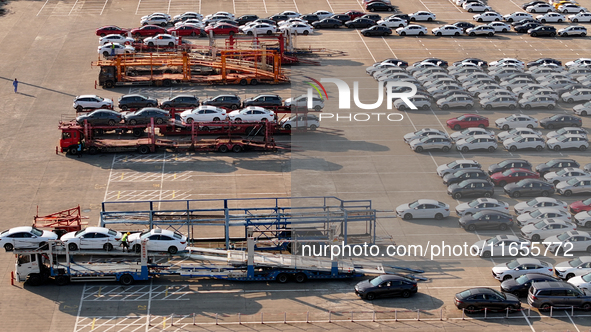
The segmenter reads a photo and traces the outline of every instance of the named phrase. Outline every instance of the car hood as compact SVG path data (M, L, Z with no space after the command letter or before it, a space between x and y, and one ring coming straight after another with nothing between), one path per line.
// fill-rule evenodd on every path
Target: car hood
M556 236L552 236L545 239L545 242L563 242L558 239L558 235L554 235ZM563 263L567 263L565 264L570 267L570 265L568 265L568 262L563 262ZM558 266L562 263L560 263L556 266Z
M504 176L502 172L495 172L497 173L493 173L490 177L492 179L498 179L496 180L503 178Z
M416 134L412 133L407 133L409 134L404 135L404 140L406 141L410 140L415 139L418 137Z
M569 279L568 282L569 283L573 285L578 287L586 283L583 279L582 276L577 276Z
M509 270L509 268L505 265L507 264L500 264L493 267L492 270L495 274L501 274Z
M134 242L139 240L140 238L141 233L133 233L129 235L128 234L127 241L130 242Z
M366 280L362 281L357 284L356 283L355 289L359 292L363 292L367 290L368 289L373 287L369 281L370 280Z
M529 208L529 204L528 206L527 202L520 202L514 206L515 210L520 211L522 211Z
M473 244L473 246L474 246L481 249L486 246L486 240L480 240Z
M549 172L544 175L544 179L548 180L557 177L557 176L556 172ZM548 141L549 143L552 139Z
M445 171L449 169L449 167L445 164L443 165L441 165L436 168L437 173L440 174Z
M231 117L233 116L237 116L240 112L240 110L235 110L231 112L227 114L227 115Z
M459 223L464 224L468 223L474 220L473 216L471 215L466 215L468 216L463 216L459 219Z
M517 296L513 294L507 293L505 293L506 299L507 301L518 302L519 302L519 300Z
M504 188L504 189L509 190L514 190L520 188L520 186L515 183L509 183L511 184L507 184Z
M502 169L501 168L498 164L493 164L488 167L488 170L489 174L490 172L495 173Z
M522 222L532 219L533 219L529 212L528 213L524 213L520 215L517 217L517 221Z
M520 285L515 281L516 280L512 278L507 280L506 280L501 283L501 288L504 290L510 291L514 289L514 288L518 288Z
M459 212L463 212L470 208L469 203L463 203L458 205L457 205L455 209Z
M449 173L447 174L443 177L444 182L445 181L446 182L452 179L453 178L454 178L456 177L452 174L454 173ZM467 207L468 207L467 203L466 206Z
M446 121L447 124L451 124L460 122L461 121L455 118L452 119L450 119ZM439 101L438 102L439 104Z
M410 204L403 204L399 206L396 209L396 211L400 211L400 212L408 210L410 208L409 205Z
M527 225L521 228L521 231L524 233L530 233L536 230L537 228L532 224L528 225Z
M76 232L69 232L61 236L60 240L66 242L75 237Z
M572 186L565 181L561 181L563 182L559 182L556 186L556 189L562 189L569 188Z
M51 231L43 230L43 232L42 237L44 238L56 240L58 239L58 235L55 233Z
M462 139L462 133L460 132L455 132L451 134L450 137L455 140Z
M566 261L556 264L554 267L555 270L564 271L573 268L569 263L569 261ZM553 241L560 242L557 238L557 236L553 236L548 238L544 241L549 242Z

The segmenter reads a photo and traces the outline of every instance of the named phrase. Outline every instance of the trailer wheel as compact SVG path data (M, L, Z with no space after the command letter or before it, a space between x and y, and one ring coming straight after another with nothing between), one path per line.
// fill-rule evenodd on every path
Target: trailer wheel
M69 147L67 151L69 155L70 154L73 155L77 155L79 151L78 150L78 146L76 145Z
M174 246L170 246L172 247L169 247L167 251L168 251L168 253L172 254L176 254L178 252L178 248Z
M165 87L171 87L172 85L172 81L169 79L165 79L164 81L163 79L162 85Z
M122 274L124 275L121 275L119 280L122 285L127 286L131 285L134 283L134 279L131 275L127 274Z
M218 149L219 152L224 153L228 152L228 147L225 145L221 145Z
M108 51L104 51L103 54L104 57L108 57L109 56L109 52Z
M143 129L139 128L134 128L133 131L133 136L136 137L141 137L143 135L144 131Z
M161 124L165 121L161 118L157 118L156 120L156 124Z
M306 274L302 273L297 273L295 277L296 282L299 283L303 283L307 281L307 277Z
M291 130L291 125L289 124L287 124L283 127L287 130Z
M257 85L258 83L259 82L255 79L252 79L250 83L252 85Z
M138 147L138 152L141 154L148 154L150 152L150 148L149 147L145 145L142 145Z
M213 120L215 122L219 122L220 120L220 118L218 117L214 117Z
M113 249L113 245L110 243L106 243L103 245L103 249L106 251L112 251Z
M366 299L369 301L371 301L375 299L375 294L373 293L367 293L366 295Z
M41 285L43 281L42 277L38 274L31 274L27 280L27 283L31 286L37 286Z
M65 275L58 275L55 279L55 281L58 286L62 286L66 285L70 282L69 278Z
M241 79L239 83L240 85L245 86L248 84L247 80L245 79Z
M82 112L84 108L80 105L79 104L76 108L77 112Z
M242 152L243 148L242 150L242 146L238 145L234 145L232 148L232 151L236 153L238 153Z
M8 252L13 251L14 247L12 244L8 243L7 242L4 246L5 251Z
M114 126L115 125L115 121L111 119L109 120L108 121L108 125L110 126Z
M276 280L280 283L286 283L288 280L288 275L284 273L280 273L276 278Z
M311 131L315 131L317 128L317 126L313 124L312 125L311 124L309 128Z
M90 155L94 155L97 154L98 150L98 148L94 146L92 146L88 148L88 152Z
M68 246L69 251L74 251L78 250L78 248L76 244L74 243L69 243Z

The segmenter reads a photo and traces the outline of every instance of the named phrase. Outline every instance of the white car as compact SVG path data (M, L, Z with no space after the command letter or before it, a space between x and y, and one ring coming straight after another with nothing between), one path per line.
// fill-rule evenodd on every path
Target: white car
M467 10L469 12L487 12L492 11L492 8L480 2L472 2L468 3L465 3L462 5L463 9Z
M537 131L533 129L527 128L515 128L508 131L501 132L497 135L499 140L499 141L503 142L504 141L518 136L525 135L534 135L538 136L542 139L542 133L541 131Z
M578 213L574 216L574 220L575 224L582 226L582 227L591 228L591 211L583 211Z
M591 256L580 256L582 257L575 258L568 261L562 262L555 265L554 268L557 276L563 279L569 280L574 277L584 275L591 272Z
M294 11L284 11L281 13L280 14L288 16L290 18L296 18L301 16L303 15L299 13Z
M468 160L464 159L462 160L458 160L445 164L438 166L436 170L438 175L441 177L443 177L447 174L460 170L465 169L481 169L482 165L474 160Z
M536 16L536 19L542 23L560 23L564 22L567 18L563 15L558 13L550 12L548 12L547 14L541 15Z
M392 69L397 68L401 70L399 71L405 72L405 69L395 64L387 63L378 63L373 65L366 68L366 73L369 75L373 75L375 72L387 69Z
M486 25L480 25L473 28L470 28L466 30L466 34L470 36L482 35L489 36L493 36L495 33L495 29L490 26Z
M518 150L527 149L535 149L538 151L542 151L546 143L543 138L537 135L521 135L514 137L503 141L503 145L508 151L514 152Z
M129 248L136 252L140 252L141 250L142 241L145 240L148 251L156 251L167 252L171 254L175 254L179 251L185 251L187 244L187 237L178 233L169 230L157 229L153 229L146 232L129 234L128 238Z
M215 16L224 16L228 18L233 20L235 18L234 14L228 12L222 11L218 11L218 12L211 14L206 15L204 18L205 19Z
M389 18L382 20L377 21L376 23L377 25L386 27L391 28L395 28L404 27L408 25L408 23L406 20L395 17L389 17Z
M176 15L171 19L174 21L179 20L185 17L191 17L195 19L202 20L203 18L203 17L200 13L194 12L185 12L185 13L177 15Z
M507 117L498 119L495 121L495 125L499 128L504 130L508 130L514 128L532 128L537 127L538 123L537 119L527 115L519 114L514 114Z
M427 128L423 128L423 129L404 135L403 139L408 145L411 141L427 136L447 136L447 133L439 129Z
M501 21L504 17L500 14L495 12L489 11L490 12L485 12L481 14L473 15L473 19L478 22L486 22Z
M169 14L158 12L156 12L149 15L143 16L141 18L142 20L145 19L157 16L162 16L166 18L170 21L171 20L171 16Z
M516 219L517 223L521 226L524 226L529 224L536 223L544 219L555 219L562 220L566 222L570 222L571 216L569 212L558 208L552 207L543 207L531 211L520 214Z
M547 134L546 137L548 138L552 138L567 134L572 134L579 135L584 137L588 137L588 133L586 129L579 127L564 127L556 131L552 131Z
M170 19L164 16L153 16L143 19L141 19L140 24L140 25L144 26L145 25L158 25L163 27L167 26L170 22Z
M578 59L571 61L565 63L565 67L571 69L569 68L575 67L579 67L583 66L586 67L591 65L591 58L578 58Z
M202 105L198 107L190 110L183 111L180 115L181 120L185 123L189 124L193 122L215 122L227 119L226 110L210 105Z
M507 263L499 264L492 268L492 273L495 279L502 281L518 277L527 273L540 273L548 275L553 275L553 270L552 265L547 262L539 260L535 258L518 258Z
M308 24L308 21L298 18L290 18L288 19L283 21L279 21L277 24L278 27L285 26L289 25L293 23L297 23ZM250 22L245 25L247 26L251 26L260 23L264 23L262 22L258 22L254 21L256 22Z
M516 94L511 91L509 91L505 89L500 89L496 90L492 90L484 93L480 93L479 98L486 99L488 99L496 97L502 97L517 98Z
M489 64L489 68L493 67L497 67L507 65L511 65L523 68L525 67L525 63L517 59L511 58L504 58L499 60L490 62Z
M553 11L554 7L547 3L539 3L537 4L532 6L528 6L526 9L527 12L532 13L545 13Z
M573 112L578 115L585 116L586 116L591 113L591 102L585 102L587 103L577 105L573 107Z
M563 37L574 36L578 36L582 37L586 36L587 32L587 28L586 28L582 26L568 26L557 31L557 35Z
M275 113L274 112L261 107L255 106L250 106L240 110L236 110L229 113L228 116L231 121L238 122L244 122L242 121L251 122L274 121L275 117Z
M432 31L433 35L442 36L459 36L463 33L463 29L452 25L445 25L432 29Z
M17 227L6 230L0 233L0 245L7 251L11 251L15 249L36 248L44 247L49 240L57 240L58 238L57 234L53 232L39 229L29 226L20 226L22 227Z
M325 18L328 18L334 15L334 13L324 10L319 10L311 14L318 16L319 20L321 20Z
M258 23L253 25L246 27L240 29L242 33L249 35L252 35L256 33L258 35L267 34L265 35L270 35L277 32L277 30L276 26L266 23Z
M564 4L560 6L559 6L557 10L558 12L565 13L580 13L587 12L587 10L585 7L581 7L575 4Z
M552 219L544 219L534 224L530 224L525 226L521 228L521 233L524 237L533 241L538 242L552 236L559 235L567 231L576 230L576 226L569 222L565 222L564 220Z
M307 128L313 131L317 129L320 125L320 120L316 115L312 114L305 115L294 115L281 119L280 124L282 128L289 130L293 128Z
M300 96L293 98L294 99L290 98L285 99L284 104L285 106L295 108L302 108L307 107L308 102L308 98L307 95L300 95ZM323 100L313 95L312 106L315 111L319 111L324 108L324 104Z
M486 150L490 152L496 151L498 145L496 139L487 135L479 135L477 136L473 136L463 139L456 141L456 149L464 153L475 150Z
M98 47L98 53L101 54L106 57L109 56L114 53L115 55L124 54L131 54L136 52L135 48L129 45L123 45L116 43L108 43Z
M179 37L177 37L167 34L160 34L153 37L149 37L144 39L144 45L153 46L167 46L172 47L178 45L180 41Z
M461 131L455 132L450 135L453 141L457 141L468 138L468 137L477 136L485 136L490 138L494 138L495 134L492 130L488 130L483 128L477 127L471 127L465 129Z
M547 88L539 88L541 89L536 89L525 93L520 97L523 99L529 99L532 97L541 96L550 97L554 99L558 100L559 98L557 94L554 90Z
M577 89L563 93L561 96L562 101L570 103L584 101L590 101L591 99L591 89L585 88L579 88L581 89Z
M396 29L396 33L400 35L400 36L411 35L417 35L421 36L427 34L428 31L426 27L425 27L421 25L411 24L407 26L399 28ZM435 64L431 64L431 65L436 66Z
M109 43L117 43L123 45L128 45L136 41L132 38L126 37L122 35L118 34L110 34L99 38L99 45L103 45Z
M517 214L522 214L526 213L531 212L540 208L544 208L545 207L558 209L567 212L568 210L568 205L566 202L549 197L537 197L525 202L521 202L515 205L514 210Z
M568 18L569 20L574 23L586 23L591 22L591 13L589 12L578 12L580 13L569 15Z
M432 21L436 20L436 15L430 12L426 11L417 11L417 12L409 14L409 19L411 22L414 21Z
M524 12L514 12L510 14L508 14L503 16L503 19L508 22L518 22L525 19L533 19L533 17L531 14Z
M110 252L114 247L118 247L120 245L120 241L123 233L103 227L88 227L79 231L66 233L59 239L67 245L69 250L73 251L81 249L102 249Z
M545 244L549 251L553 253L563 252L568 251L569 255L573 252L580 252L585 251L591 254L591 236L588 232L576 231L568 231L556 236L552 236L547 238L544 242L549 242L553 244Z
M302 23L294 23L289 25L280 27L281 32L286 32L288 31L293 34L301 34L305 35L312 34L314 31L313 27L309 25Z
M427 110L429 110L431 106L431 102L430 98L429 98L424 95L420 95L416 95L408 98L418 109ZM406 102L401 99L396 99L393 104L395 108L401 111L405 110L410 109L406 103Z
M448 217L450 213L450 208L448 204L436 200L426 199L420 199L411 203L401 205L396 208L396 212L397 216L402 218L406 220L417 219L437 219L439 220Z
M96 95L81 95L74 98L73 106L77 111L81 111L84 109L98 109L102 108L113 109L113 101L110 99L106 99Z
M487 258L494 256L508 257L512 257L516 256L516 253L521 254L528 253L531 245L531 242L525 239L522 239L514 235L498 235L491 238L478 241L471 246L470 245L471 254L477 254L482 257Z
M556 137L547 140L547 146L549 150L559 151L565 149L578 149L581 151L585 151L589 147L589 143L587 138L580 135L567 134Z
M569 279L568 282L569 283L583 290L587 290L587 293L591 288L591 271L590 269L590 273L575 277ZM589 267L591 267L591 264L589 264Z
M495 33L500 32L506 32L511 31L511 27L510 25L503 22L492 22L487 25L491 27L495 30Z
M199 20L195 19L190 19L188 20L175 23L175 28L179 28L183 26L192 26L201 29L205 28L204 27L203 23Z
M452 148L453 144L452 140L447 136L430 136L417 139L410 142L409 145L412 150L419 153L425 150L441 150L444 152L448 152Z
M474 214L483 210L492 210L500 212L508 213L509 208L509 204L505 202L497 200L493 198L479 198L469 202L460 204L456 206L455 210L457 215L461 217Z

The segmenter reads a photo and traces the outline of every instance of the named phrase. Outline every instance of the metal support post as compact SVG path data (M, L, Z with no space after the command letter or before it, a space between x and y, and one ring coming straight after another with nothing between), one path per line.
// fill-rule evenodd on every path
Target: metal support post
M463 308L462 311L462 320L465 320L465 308Z
M484 319L488 318L487 317L487 309L485 306L484 311Z
M215 318L215 325L218 325L218 313L216 313Z
M309 323L309 311L307 311L306 316L306 323Z
M329 315L328 322L331 323L331 312L329 309Z
M399 321L397 319L397 309L395 309L395 322Z
M509 316L509 307L507 307L506 310L506 318L510 317Z
M264 319L263 312L261 312L261 324L264 324Z
M197 325L195 323L195 319L196 315L194 312L192 315L193 321L193 325Z
M440 311L440 321L443 321L443 308L441 308Z
M282 323L286 324L286 312L284 312L284 322Z
M417 321L420 321L420 309L417 309Z
M353 311L351 311L350 314L351 314L350 321L353 322L354 321L353 318Z
M550 309L550 317L552 317L553 313L553 306L551 306Z
M574 316L574 306L571 306L571 316L575 317Z
M171 314L171 326L174 326L174 314Z
M376 313L374 309L372 316L372 322L375 322L376 320Z
M238 313L239 325L243 324L241 322L241 315L242 314Z

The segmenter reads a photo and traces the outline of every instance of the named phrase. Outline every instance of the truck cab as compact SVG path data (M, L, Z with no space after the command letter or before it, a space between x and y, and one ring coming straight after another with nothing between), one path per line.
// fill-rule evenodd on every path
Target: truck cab
M16 275L17 281L27 281L34 286L44 283L48 278L50 273L50 269L48 265L48 261L42 254L34 253L22 253L17 255L17 260L15 266Z
M76 154L79 152L80 144L82 141L82 135L81 130L69 127L67 128L62 128L62 134L59 143L60 149L62 153L66 152L72 154Z
M102 66L99 75L99 85L104 87L105 88L113 88L117 80L115 67L113 66Z

